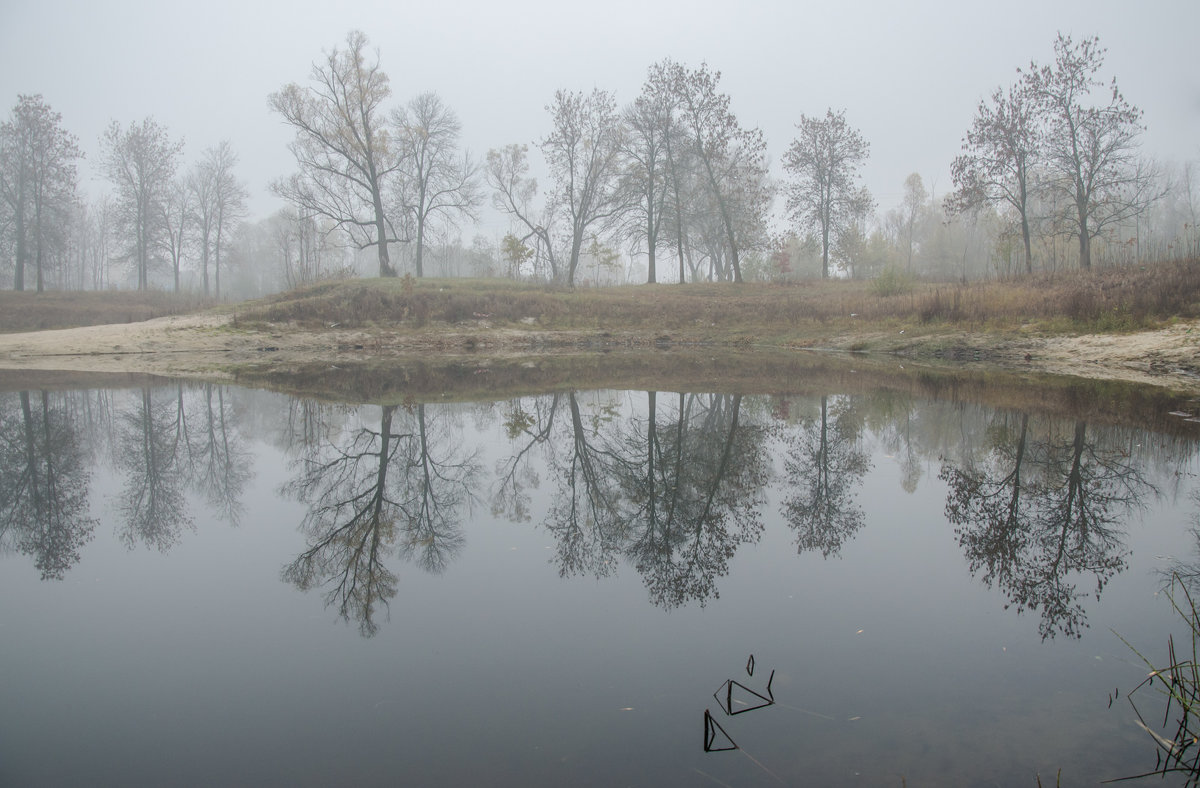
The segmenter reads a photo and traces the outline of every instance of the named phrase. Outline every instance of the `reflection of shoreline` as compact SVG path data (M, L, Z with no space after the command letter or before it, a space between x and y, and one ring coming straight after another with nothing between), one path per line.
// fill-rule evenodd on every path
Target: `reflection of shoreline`
M239 374L239 382L291 394L346 401L395 402L500 399L566 390L659 390L781 395L864 394L885 390L920 398L970 402L998 408L1050 413L1100 424L1133 424L1156 431L1200 436L1200 425L1167 415L1172 411L1187 410L1195 397L1152 385L998 370L982 364L973 366L913 364L890 357L808 351L783 352L748 348L735 355L721 350L616 350L610 353L557 353L536 356L385 359L370 361L291 366L288 370L248 370Z
M554 540L559 574L606 577L622 565L640 575L651 603L668 608L714 600L737 552L777 522L793 530L797 549L831 558L872 528L855 498L879 451L898 459L902 491L914 494L923 483L922 467L937 464L950 491L943 510L972 575L1005 591L1016 610L1037 611L1045 634L1077 635L1086 624L1085 587L1099 589L1125 565L1126 515L1156 493L1155 481L1192 463L1200 440L1047 415L917 397L896 389L774 397L655 391L570 391L496 402L337 407L295 397L284 408L278 396L252 390L175 384L164 388L37 394L72 437L40 451L54 467L70 468L70 451L83 446L91 463L111 456L124 476L115 531L128 544L169 549L191 522L185 491L201 493L219 517L235 524L255 457L245 448L258 434L291 457L292 479L281 489L308 507L300 528L309 543L284 569L284 579L303 589L322 589L327 603L370 635L378 625L372 618L396 592L396 562L439 573L465 545L465 524L472 502L488 497L492 515L539 526ZM9 446L28 446L34 394L0 394L0 427ZM0 537L7 547L29 543L26 509L0 509ZM0 451L0 485L20 477L30 451ZM495 439L504 445L490 480L470 448ZM66 572L79 559L77 550L56 563Z
M654 348L673 353L698 352L700 356L741 356L752 352L804 358L803 347L843 353L868 349L893 368L915 364L928 367L965 362L985 373L1070 376L1086 382L1114 381L1163 387L1194 396L1200 393L1193 320L1129 333L1037 336L976 326L964 327L926 325L903 336L892 327L854 319L850 324L825 324L758 338L734 325L687 325L655 327L657 315L635 322L580 328L495 327L467 322L420 327L383 324L368 326L321 328L238 322L236 308L230 312L180 315L137 322L0 335L0 390L14 390L4 382L5 371L67 370L168 375L223 383L244 375L349 366L361 362L466 357L489 366L500 359L522 357L535 362L549 355L570 355L582 349L606 352ZM651 388L655 386L634 382L579 380L576 388ZM680 386L659 380L659 387L676 391ZM856 352L858 362L868 357Z
M1168 414L1194 408L1195 396L1154 385L1007 371L986 365L916 364L886 356L745 348L735 354L719 348L647 350L618 347L587 351L546 350L537 354L432 356L339 356L331 361L241 366L210 364L210 368L227 370L218 377L235 376L237 385L263 388L286 394L346 403L396 403L494 400L567 390L647 390L786 395L861 394L884 390L919 398L971 402L1001 409L1013 409L1085 419L1094 424L1123 424L1175 435L1200 436L1200 425ZM165 378L129 373L81 373L0 369L0 391L165 384Z

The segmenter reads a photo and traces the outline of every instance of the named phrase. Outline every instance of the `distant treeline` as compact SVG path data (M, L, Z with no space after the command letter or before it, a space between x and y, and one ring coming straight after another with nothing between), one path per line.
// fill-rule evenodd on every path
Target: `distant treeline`
M0 130L0 286L17 290L149 288L196 292L217 299L260 295L324 278L350 275L503 277L568 284L780 280L820 277L973 280L1200 257L1197 162L1173 166L1147 160L1138 152L1143 116L1103 73L1105 51L1096 38L1056 38L1054 63L1021 69L1013 85L996 88L968 120L949 195L933 195L916 172L905 180L900 204L881 207L859 180L871 145L847 120L845 109L797 118L797 135L781 153L782 173L772 173L764 133L735 116L718 71L663 60L651 65L640 94L623 106L609 90L559 91L551 98L547 131L537 145L503 144L477 159L461 148L458 115L432 92L392 105L389 80L363 33L357 31L315 63L307 81L286 85L268 98L271 107L294 131L295 171L270 185L290 206L267 218L249 218L235 150L224 140L183 169L183 144L151 118L124 126L114 122L101 137L98 167L112 191L86 200L77 186L78 141L41 96L21 95ZM489 235L478 231L485 203L509 219L508 232Z

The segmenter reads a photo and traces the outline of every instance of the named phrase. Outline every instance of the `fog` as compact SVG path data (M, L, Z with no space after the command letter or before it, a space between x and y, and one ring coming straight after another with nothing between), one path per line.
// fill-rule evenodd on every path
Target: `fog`
M872 146L861 175L881 214L902 201L906 176L918 173L933 200L951 190L950 166L980 100L1013 80L1018 67L1052 60L1055 35L1097 36L1108 52L1101 78L1117 77L1123 94L1144 113L1143 155L1178 164L1200 156L1200 75L1192 52L1200 11L1195 2L1015 2L968 8L957 2L809 4L752 2L736 6L709 2L634 3L623 0L589 8L532 0L424 4L279 2L166 6L156 3L5 2L0 7L0 95L11 105L19 94L41 94L80 142L80 190L90 197L110 190L96 167L102 132L114 120L123 125L151 116L185 144L180 172L199 160L204 151L227 139L239 158L237 174L246 187L248 219L263 219L285 205L268 187L297 168L288 146L294 134L268 107L267 96L291 81L303 84L324 52L344 45L348 30L363 30L390 79L393 107L421 93L434 91L462 120L462 145L478 156L514 142L533 146L549 132L548 106L557 90L610 90L622 106L636 98L650 65L665 58L718 71L740 123L764 132L772 177L783 179L780 162L801 117L840 109ZM478 225L460 228L465 245L477 232L496 240L509 224L486 200Z

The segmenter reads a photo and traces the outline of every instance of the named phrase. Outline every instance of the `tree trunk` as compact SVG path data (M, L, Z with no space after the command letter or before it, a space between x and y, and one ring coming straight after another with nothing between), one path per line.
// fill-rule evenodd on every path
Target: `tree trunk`
M1024 245L1026 268L1027 275L1033 273L1031 246L1030 231L1028 219L1023 210L1021 217L1022 235Z
M215 298L219 301L221 296L220 283L220 258L222 235L222 227L223 217L218 217L216 242L214 249L214 282Z
M742 281L735 231L725 197L720 191L711 164L706 157L705 164L709 178L710 186L713 190L717 200L730 249L730 261L734 283L741 283Z
M417 229L416 246L414 258L415 275L419 278L424 276L423 269L424 233L425 225L425 217L419 213L417 217Z
M573 235L570 257L568 262L567 283L568 287L574 287L575 283L575 276L578 265L582 247L582 232L576 231Z
M1079 236L1079 259L1080 268L1084 270L1090 270L1091 266L1090 253L1090 236L1085 225L1082 221Z
M426 181L422 178L419 186L416 221L417 221L417 228L416 246L414 258L415 275L419 278L424 276L423 265L423 258L426 220L427 216L426 195Z
M377 182L372 182L372 197L375 215L376 235L378 250L379 273L380 277L395 277L397 273L390 263L385 216L379 187ZM372 172L374 172L374 166L372 162Z
M42 240L39 232L36 244L35 264L36 292L41 294L44 290L44 277L43 273L44 261L44 253Z
M828 279L829 275L829 217L823 217L822 222L822 279Z
M14 291L24 291L24 273L26 260L28 252L23 208L19 206L16 212L16 256L14 278Z
M652 284L656 283L656 261L655 257L656 249L656 244L653 213L653 192L651 187L649 193L650 203L648 204L646 229L647 235L648 269L647 283Z

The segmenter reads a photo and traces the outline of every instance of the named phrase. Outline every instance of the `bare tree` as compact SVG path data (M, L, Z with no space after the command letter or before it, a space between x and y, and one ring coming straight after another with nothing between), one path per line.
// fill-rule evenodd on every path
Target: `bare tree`
M195 195L194 206L200 248L202 285L206 296L210 294L209 261L213 262L215 296L220 299L220 265L222 249L227 246L233 226L238 220L245 217L246 190L234 173L238 158L228 141L222 141L215 147L209 148L193 170L191 188Z
M869 194L857 184L859 168L869 155L869 145L857 130L847 125L844 111L835 112L829 108L824 118L802 116L797 128L800 133L785 154L784 167L795 179L788 189L788 210L804 229L816 228L820 231L822 251L822 278L828 278L831 240L857 217L870 210L872 201Z
M657 249L673 186L677 187L672 178L674 161L671 155L673 138L677 134L676 97L667 87L665 75L675 65L668 60L651 67L649 77L639 97L624 111L623 118L627 131L622 148L626 161L627 188L632 193L629 201L632 218L630 233L644 243L648 260L647 283L657 282ZM681 283L683 270L681 262Z
M680 87L684 84L687 73L683 66L668 58L651 66L639 101L645 101L642 109L637 110L638 120L627 120L634 134L645 136L656 125L661 144L662 186L665 192L660 208L661 214L655 231L655 239L674 249L677 257L679 283L685 282L690 246L689 232L696 194L700 182L696 175L697 162L682 117L683 105ZM656 193L652 176L644 183L645 197L652 201ZM647 138L642 144L645 158L650 149L648 145L653 138ZM661 227L667 228L667 234L658 236ZM647 214L653 203L647 203Z
M915 244L914 239L916 222L929 198L921 177L918 173L911 173L905 180L904 185L905 189L902 201L902 220L906 234L907 246L907 256L906 269L910 274L912 270L912 261Z
M76 185L76 162L82 156L75 137L61 128L61 115L51 110L40 95L20 95L9 119L0 125L0 205L9 216L0 228L7 226L15 258L14 290L24 290L26 268L32 260L38 293L44 289L45 270L52 246L64 246L70 214L75 203Z
M322 232L315 218L301 215L293 206L281 210L267 220L273 253L277 254L286 287L294 287L316 281L326 274L326 234Z
M534 241L533 254L535 266L548 268L549 277L556 280L560 275L559 259L553 241L553 232L555 217L552 211L544 207L540 209L533 204L537 191L537 180L529 176L528 146L512 144L502 148L489 151L485 169L485 176L493 191L493 204L496 209L509 214L524 230L521 236L513 236L519 244L527 244L530 240Z
M78 244L84 259L85 279L92 289L97 290L105 288L110 280L110 254L115 214L112 200L106 195L90 203L81 203L79 221L74 230L80 238Z
M297 133L291 148L301 172L271 185L275 193L296 204L310 215L325 217L344 230L359 248L377 247L380 277L397 275L391 263L387 243L399 240L385 213L384 199L387 184L399 168L381 106L391 93L387 75L379 67L378 52L372 62L366 56L367 36L358 30L348 33L346 51L332 50L323 61L313 64L311 77L313 84L307 88L291 83L269 97L269 104Z
M392 118L402 169L395 183L396 196L403 214L412 227L415 239L414 262L416 277L424 276L423 258L429 232L440 221L451 223L459 216L474 220L480 200L479 166L467 153L458 151L461 124L455 112L444 104L438 95L430 92L419 95L410 101L406 109L395 109Z
M1095 36L1076 43L1060 33L1054 45L1055 65L1032 65L1024 75L1029 91L1035 96L1046 127L1045 161L1052 175L1049 185L1071 207L1064 217L1078 239L1080 268L1091 268L1091 241L1107 228L1144 210L1147 172L1137 167L1138 138L1142 130L1142 112L1124 99L1114 78L1107 87L1095 77L1104 64L1105 52ZM1108 101L1098 106L1090 102L1093 89L1103 88Z
M983 461L960 468L945 462L939 476L949 487L945 511L974 573L981 572L985 584L998 586L1018 612L1037 611L1042 615L1039 630L1044 639L1060 634L1078 639L1088 622L1082 600L1091 594L1098 599L1107 582L1128 565L1123 525L1148 497L1159 493L1122 446L1107 446L1088 434L1086 422L1078 421L1071 427L1052 423L1035 435L1028 418L1022 415L1019 423L993 425L988 431L995 443ZM1094 584L1092 591L1078 586L1089 574Z
M189 233L193 214L194 195L190 182L174 180L165 198L160 205L161 217L164 232L158 240L162 250L166 252L172 264L174 292L179 292L180 286L181 267L186 248L191 240Z
M117 219L131 241L130 256L134 263L139 290L147 289L149 270L152 262L151 253L162 230L162 205L168 196L183 142L170 140L165 128L149 117L139 124L133 123L124 131L114 120L101 139L102 150L101 169L116 188Z
M1009 205L1016 211L1020 224L1027 273L1032 273L1032 265L1030 205L1033 170L1038 160L1040 140L1036 100L1027 79L1009 87L1007 92L998 87L988 100L980 101L973 123L964 140L962 153L953 160L951 171L957 190L947 205L953 214L975 211L986 205Z
M556 209L564 214L569 234L569 249L565 271L567 285L574 285L583 245L589 233L602 230L619 217L626 205L624 193L619 189L620 155L624 133L613 94L597 89L588 94L560 91L556 92L553 104L547 108L553 119L553 130L540 144L555 183L552 201Z

